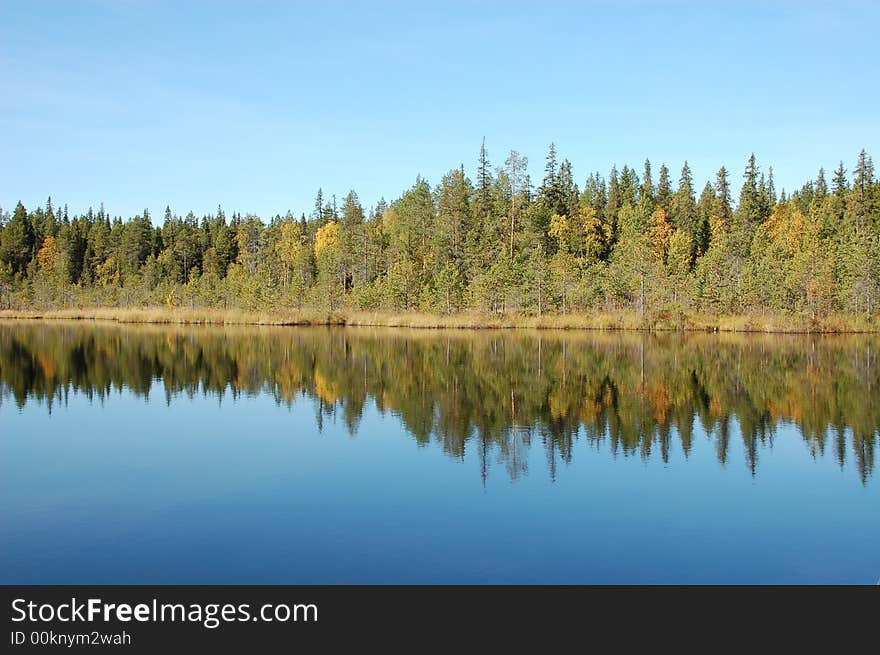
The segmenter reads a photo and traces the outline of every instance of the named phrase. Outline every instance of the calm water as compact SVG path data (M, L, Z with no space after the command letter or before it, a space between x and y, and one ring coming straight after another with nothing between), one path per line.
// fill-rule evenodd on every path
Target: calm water
M0 323L0 583L876 583L880 577L880 487L874 473L880 420L880 339L873 337L796 337L523 332L443 332L308 328L240 329L114 326L72 323Z

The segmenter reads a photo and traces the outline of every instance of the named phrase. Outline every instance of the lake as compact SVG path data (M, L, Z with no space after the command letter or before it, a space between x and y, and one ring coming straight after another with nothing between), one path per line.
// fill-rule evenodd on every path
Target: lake
M876 583L880 577L880 493L875 468L880 420L880 338L873 336L812 336L522 331L431 331L358 328L239 328L118 325L86 322L0 322L0 584L249 583Z

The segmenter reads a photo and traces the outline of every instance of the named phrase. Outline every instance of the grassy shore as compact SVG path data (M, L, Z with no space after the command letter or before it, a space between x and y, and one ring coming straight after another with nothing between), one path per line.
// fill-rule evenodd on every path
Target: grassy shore
M385 312L298 310L247 311L239 310L169 308L160 306L135 308L96 307L47 310L0 310L0 318L11 319L72 320L94 320L134 323L218 325L330 325L401 327L418 328L504 329L515 328L546 329L658 330L784 333L847 333L880 331L880 323L859 317L833 315L816 321L807 317L780 314L715 316L696 314L640 314L628 311L535 316L512 314L496 315L465 313L447 315L410 312L401 313Z

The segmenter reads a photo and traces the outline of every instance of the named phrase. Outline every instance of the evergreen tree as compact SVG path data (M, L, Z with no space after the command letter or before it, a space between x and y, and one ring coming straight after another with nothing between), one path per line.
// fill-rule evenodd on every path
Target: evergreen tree
M846 196L848 191L848 182L846 176L846 171L842 161L841 161L833 176L832 187L832 191L834 195L842 198Z
M696 211L698 231L695 235L691 235L695 240L695 256L701 255L708 249L711 238L711 220L718 204L714 188L711 183L707 181L702 191L696 207Z
M608 189L608 196L605 208L604 217L610 228L612 236L612 241L616 241L618 232L618 225L619 213L622 205L621 200L618 172L616 166L612 166L609 178Z
M670 215L672 225L677 229L684 231L689 237L695 249L704 245L704 228L700 221L694 196L693 179L688 163L684 161L679 181L679 185L672 199ZM692 255L692 262L696 255L696 251Z
M524 191L526 187L525 182L525 174L529 159L512 150L505 163L505 171L508 183L509 209L509 257L513 259L515 251L515 238L519 223L518 221L521 211Z
M27 211L20 201L16 205L11 218L4 227L0 244L0 263L13 275L25 273L33 255L33 250L35 242L33 227Z
M717 173L715 187L715 204L713 210L713 215L720 219L725 229L729 230L731 226L733 218L733 211L731 205L731 196L727 170L723 165Z
M484 138L480 150L477 175L477 182L474 205L475 217L480 224L485 223L488 219L494 202L492 195L493 180L492 173Z
M343 284L345 289L349 290L354 286L356 279L361 284L366 284L366 245L365 214L355 191L351 190L343 202L339 233L343 272Z
M319 227L324 225L326 221L325 216L324 202L322 189L320 187L316 193L316 197L314 203L314 207L310 219Z
M638 192L640 213L644 216L649 216L654 212L655 206L655 201L654 188L652 178L650 161L647 158L644 163L644 170L642 182Z
M815 186L815 193L819 200L823 200L827 193L827 184L825 178L825 173L824 168L820 168L818 174Z
M470 181L465 175L463 167L448 172L443 178L437 192L438 219L435 240L435 262L440 268L448 266L458 272L457 281L464 282L466 258L465 253L466 245L470 242L473 223L470 200L473 190Z
M669 178L669 174L668 169L665 164L661 164L656 199L657 206L669 212L671 207L672 197L671 184Z

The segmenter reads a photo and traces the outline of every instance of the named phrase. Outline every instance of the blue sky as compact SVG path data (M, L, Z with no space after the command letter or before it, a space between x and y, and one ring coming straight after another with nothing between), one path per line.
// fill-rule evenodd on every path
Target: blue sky
M668 163L675 180L685 158L692 165L699 188L722 163L731 169L735 190L748 154L754 149L762 167L773 166L778 188L798 186L821 166L832 169L841 158L850 169L861 147L877 155L880 120L876 32L880 19L880 3L855 3L557 2L354 3L318 2L165 3L130 0L91 2L0 2L0 207L9 211L20 198L29 207L44 203L47 195L78 212L103 201L110 213L131 216L147 206L158 219L167 203L177 213L225 210L270 214L310 211L317 188L341 197L353 187L367 207L382 196L391 201L420 174L435 184L444 172L463 163L472 176L483 136L494 165L513 148L529 157L532 176L539 181L550 141L571 161L579 184L591 172L616 166Z

